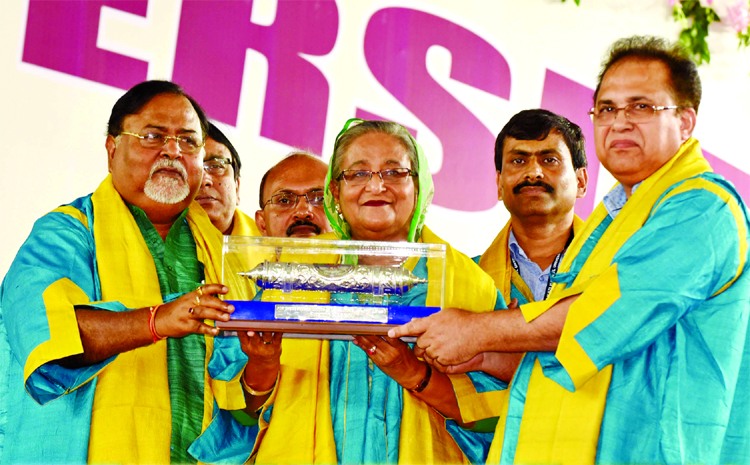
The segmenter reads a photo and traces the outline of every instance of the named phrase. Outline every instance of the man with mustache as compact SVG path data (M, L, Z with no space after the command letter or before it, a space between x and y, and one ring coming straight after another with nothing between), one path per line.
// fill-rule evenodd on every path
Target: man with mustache
M195 463L186 448L200 432L202 421L212 415L214 396L221 406L224 389L205 374L206 350L217 330L204 320L228 320L233 307L217 298L234 286L237 298L246 298L236 282L220 284L222 237L197 203L191 202L201 184L204 138L209 123L199 105L173 82L149 81L136 85L116 101L111 113L105 145L110 173L94 193L57 208L38 220L16 257L0 288L0 366L4 367L0 381L1 412L0 423L0 463Z
M266 172L260 184L259 201L261 209L254 214L257 226L263 236L284 237L310 237L332 231L323 209L324 187L327 165L317 157L303 152L293 152Z
M495 147L495 164L497 172L498 197L510 213L510 220L480 260L480 266L492 276L508 301L514 298L527 302L544 300L548 292L549 276L553 274L567 246L573 237L573 229L582 223L574 214L575 201L586 194L588 176L583 134L579 127L563 117L543 109L523 110L512 117L498 135Z
M203 182L199 191L196 200L204 209L214 225L225 235L257 236L261 235L253 219L237 208L240 202L239 195L241 160L237 151L230 141L216 125L210 122L205 147Z
M475 315L452 308L400 328L390 336L421 335L417 342L427 358L443 365L465 362L481 351L527 352L514 376L488 459L488 463L750 463L750 256L748 245L750 227L747 208L732 184L713 173L693 135L702 91L697 68L686 49L660 38L635 36L616 41L608 52L595 90L592 116L597 157L618 182L594 210L568 248L548 299L506 311Z
M492 276L507 303L516 300L518 305L544 300L551 289L550 275L554 275L567 248L583 221L574 214L575 200L585 195L588 179L584 137L580 128L564 117L542 109L522 110L512 117L497 136L495 147L495 163L497 174L498 199L503 201L511 218L487 250L478 259L479 266ZM505 381L511 380L522 354L502 354L498 352L485 352L465 364L449 368L449 372L481 370L492 374Z

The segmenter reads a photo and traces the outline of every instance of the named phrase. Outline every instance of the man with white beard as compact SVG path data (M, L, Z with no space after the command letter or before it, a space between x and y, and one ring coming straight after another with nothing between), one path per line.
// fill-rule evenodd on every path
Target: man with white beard
M233 307L219 299L217 295L241 292L236 282L219 283L222 236L194 199L201 185L207 119L198 104L173 82L149 81L134 86L115 103L109 120L106 148L110 173L94 193L57 208L38 220L16 257L0 289L0 463L195 463L185 449L199 435L204 418L211 418L215 397L220 406L225 389L205 376L206 353L217 330L204 320L228 320Z

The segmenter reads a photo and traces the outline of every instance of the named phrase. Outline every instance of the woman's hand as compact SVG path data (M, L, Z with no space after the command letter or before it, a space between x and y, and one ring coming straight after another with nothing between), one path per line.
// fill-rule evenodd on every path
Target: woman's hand
M265 391L271 388L275 383L280 369L281 343L283 333L247 331L239 331L238 335L243 352L248 356L248 362L243 374L245 385L256 391Z
M190 292L171 302L160 305L154 316L154 327L159 337L182 337L195 333L212 335L217 336L219 329L204 323L203 319L226 321L230 319L230 314L234 311L234 307L218 298L216 294L225 294L229 292L229 288L221 284L207 284L198 287L195 291Z
M368 356L384 373L392 378L403 387L410 390L416 387L425 377L427 370L426 363L418 359L409 345L398 339L382 336L354 336L354 344L365 350Z
M426 379L428 371L427 363L417 358L410 346L400 340L384 336L355 336L353 342L365 351L373 362L386 374L392 378L402 387L428 404L446 417L454 419L464 426L471 427L463 422L454 390L451 382L447 375L433 370L427 384L420 387L420 392L414 390Z

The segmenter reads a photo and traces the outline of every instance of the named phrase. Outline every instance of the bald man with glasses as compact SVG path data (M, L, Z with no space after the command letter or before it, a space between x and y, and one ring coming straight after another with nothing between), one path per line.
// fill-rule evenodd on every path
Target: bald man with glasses
M327 170L327 165L317 157L301 152L293 152L266 172L260 184L260 209L255 214L255 220L261 235L277 237L309 237L332 231L323 209L324 197L324 183Z

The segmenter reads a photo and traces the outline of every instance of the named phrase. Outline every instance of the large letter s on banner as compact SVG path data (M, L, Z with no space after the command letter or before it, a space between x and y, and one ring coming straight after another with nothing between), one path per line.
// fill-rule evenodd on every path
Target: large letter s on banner
M510 98L510 69L503 56L484 39L457 24L427 13L405 8L387 8L378 11L371 17L366 30L364 45L367 63L376 79L432 131L437 135L443 146L444 157L441 170L434 174L435 190L434 204L457 210L478 211L490 209L498 202L493 155L495 136L468 110L430 76L426 67L426 51L433 45L443 46L452 53L451 78L505 99Z

